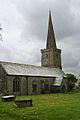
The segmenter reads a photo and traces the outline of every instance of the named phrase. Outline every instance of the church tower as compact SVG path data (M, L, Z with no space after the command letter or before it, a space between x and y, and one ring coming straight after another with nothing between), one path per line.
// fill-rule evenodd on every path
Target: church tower
M41 52L42 53L41 60L41 66L47 67L60 68L61 69L62 68L61 63L61 50L59 49L57 49L55 37L53 26L52 21L51 15L51 11L49 11L49 15L48 28L47 38L46 49L42 49Z

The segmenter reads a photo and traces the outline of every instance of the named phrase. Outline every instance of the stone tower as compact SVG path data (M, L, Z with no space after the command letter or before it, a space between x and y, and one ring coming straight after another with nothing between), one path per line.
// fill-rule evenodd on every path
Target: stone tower
M49 16L48 29L47 38L46 49L42 49L41 52L42 53L41 60L41 66L48 67L60 68L61 69L62 68L61 63L61 50L59 49L57 49L55 37L53 26L52 21L51 15L51 11L49 11Z

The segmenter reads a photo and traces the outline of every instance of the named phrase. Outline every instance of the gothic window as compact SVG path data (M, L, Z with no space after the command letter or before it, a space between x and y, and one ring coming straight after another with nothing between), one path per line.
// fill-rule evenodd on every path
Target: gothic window
M41 81L41 93L45 93L44 90L44 81Z
M36 81L33 81L32 84L32 93L35 93L33 94L37 93L37 85Z
M44 82L42 80L41 82L41 88L45 87L44 86Z
M20 86L21 82L19 78L17 76L13 81L13 91L15 92L19 92L20 90Z
M54 89L53 85L50 85L50 93L53 93Z
M48 84L44 84L44 86L45 92L49 91L49 85Z
M41 93L48 93L49 91L49 84L43 81L41 81Z
M31 92L36 93L37 91L37 85L36 84L32 84L32 87L33 91Z

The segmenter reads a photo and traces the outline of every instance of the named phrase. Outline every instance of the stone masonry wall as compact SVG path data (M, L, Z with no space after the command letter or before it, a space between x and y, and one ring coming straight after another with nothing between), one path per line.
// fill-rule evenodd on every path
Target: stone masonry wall
M7 85L6 77L6 73L0 64L0 94L7 92L6 91L6 83Z
M44 91L44 93L50 93L50 84L51 86L54 82L54 78L40 77L28 77L28 93L29 95L34 94L41 94L42 92L41 83L45 84L43 85L48 84L49 86L49 90L48 91ZM35 83L36 83L37 87L36 93L33 93L33 91L32 84Z

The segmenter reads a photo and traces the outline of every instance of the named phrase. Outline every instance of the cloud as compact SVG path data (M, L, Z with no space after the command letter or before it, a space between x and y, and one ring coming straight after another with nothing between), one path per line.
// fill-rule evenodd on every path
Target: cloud
M0 56L1 61L3 59L8 61L12 61L30 64L39 64L40 62L40 49L45 48L46 39L47 35L48 13L49 9L51 9L52 13L53 23L54 28L57 42L57 46L62 49L62 59L63 69L67 72L72 72L76 74L79 74L80 68L80 54L79 56L80 47L79 49L80 43L80 22L79 24L80 18L80 1L78 0L77 1L73 0L47 0L47 3L46 0L20 0L2 0L4 1L0 1L0 15L1 13L0 20L1 24L2 22L4 40L0 47L1 51L2 49L2 53Z

